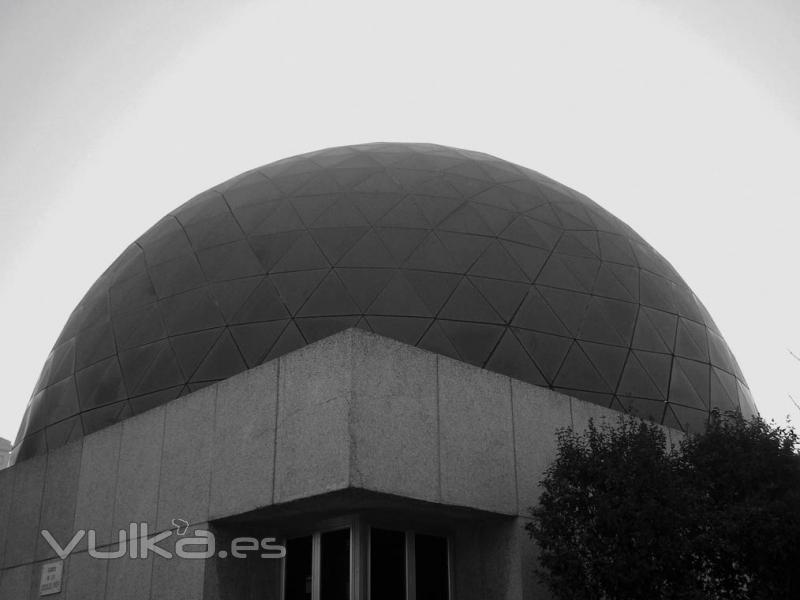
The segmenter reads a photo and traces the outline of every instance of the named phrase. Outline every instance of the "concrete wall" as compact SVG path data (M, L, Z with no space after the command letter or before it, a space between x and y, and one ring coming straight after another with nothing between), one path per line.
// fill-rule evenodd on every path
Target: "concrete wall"
M41 565L54 555L38 533L47 527L62 544L78 529L96 529L99 543L109 545L130 522L146 522L151 533L170 529L172 518L182 518L197 527L213 520L338 490L357 488L505 515L504 525L478 526L456 538L460 598L540 598L527 560L535 549L522 530L529 507L536 503L541 473L554 455L554 429L572 424L582 428L590 417L616 419L615 412L359 330L347 330L251 370L90 435L73 443L0 472L0 599L37 598ZM201 598L205 577L204 562L156 559L100 561L88 559L85 539L65 564L63 598Z

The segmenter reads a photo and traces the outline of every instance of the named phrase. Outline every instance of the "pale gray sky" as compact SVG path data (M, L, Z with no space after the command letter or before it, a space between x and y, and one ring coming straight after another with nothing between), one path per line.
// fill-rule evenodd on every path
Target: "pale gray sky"
M13 438L38 372L70 311L93 281L127 244L168 211L195 194L239 172L282 157L327 146L373 141L426 141L485 151L540 171L589 195L639 231L675 266L708 307L737 356L765 417L800 416L786 394L800 395L800 366L786 351L800 348L797 222L800 193L800 4L792 0L607 0L456 2L339 2L195 0L1 0L0 9L0 311L4 318L0 362L4 391L0 411L0 436Z

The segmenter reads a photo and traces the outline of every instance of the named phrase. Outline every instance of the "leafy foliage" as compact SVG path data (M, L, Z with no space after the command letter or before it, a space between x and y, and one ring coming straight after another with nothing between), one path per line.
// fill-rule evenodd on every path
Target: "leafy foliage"
M527 529L540 546L540 575L559 599L604 599L799 598L797 567L800 563L797 542L800 538L800 459L796 450L797 437L792 429L777 427L758 418L748 421L736 413L715 414L704 434L685 438L676 448L670 445L661 426L621 417L616 425L590 423L585 433L566 429L558 431L558 454L542 481L543 492Z
M687 466L688 486L701 501L700 531L693 541L696 552L704 561L707 588L721 598L759 599L800 598L800 457L797 452L798 437L794 429L780 427L764 422L760 417L747 422L738 415L729 415L712 419L703 435L687 438L681 445L683 459Z

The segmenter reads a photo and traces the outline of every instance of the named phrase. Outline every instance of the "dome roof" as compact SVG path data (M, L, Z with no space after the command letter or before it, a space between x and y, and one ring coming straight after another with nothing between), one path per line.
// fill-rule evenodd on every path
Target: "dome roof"
M18 459L36 454L223 379L346 328L359 327L519 379L675 427L700 427L712 407L755 412L751 397L736 362L704 307L668 262L631 229L588 198L536 172L484 154L428 144L371 144L327 149L283 160L244 173L195 197L159 221L127 249L96 282L72 313L41 373L17 438Z

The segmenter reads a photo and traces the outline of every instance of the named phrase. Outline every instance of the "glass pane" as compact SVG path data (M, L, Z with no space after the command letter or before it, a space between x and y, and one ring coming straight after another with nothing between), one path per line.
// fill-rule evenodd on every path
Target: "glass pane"
M350 529L335 530L321 534L320 594L320 600L349 600L350 590Z
M448 600L449 596L447 539L443 537L417 534L415 538L416 595L417 600Z
M288 540L286 545L285 586L284 600L310 600L312 596L312 536L306 536Z
M370 543L370 600L404 600L406 592L405 545L405 533L401 531L394 531L372 528Z

